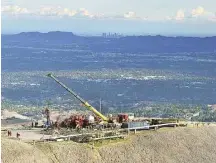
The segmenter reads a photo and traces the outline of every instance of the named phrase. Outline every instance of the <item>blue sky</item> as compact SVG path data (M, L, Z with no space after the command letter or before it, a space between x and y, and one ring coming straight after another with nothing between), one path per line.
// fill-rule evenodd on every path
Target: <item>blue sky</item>
M29 0L3 0L1 5L2 21L2 33L16 33L24 31L38 31L45 32L54 30L69 31L79 34L99 34L103 32L116 32L126 34L144 34L179 35L216 35L216 0L135 0L58 0L39 0L35 1Z

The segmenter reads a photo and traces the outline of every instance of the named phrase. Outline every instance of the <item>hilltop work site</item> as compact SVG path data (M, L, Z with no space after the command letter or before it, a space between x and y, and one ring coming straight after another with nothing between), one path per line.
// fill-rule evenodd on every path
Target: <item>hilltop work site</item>
M82 98L75 92L69 88L51 74L46 75L56 82L80 102L88 110L88 114L76 114L52 116L52 111L48 107L44 109L45 120L38 121L34 120L18 124L9 124L7 118L2 126L1 137L2 135L2 162L8 163L17 162L15 163L45 162L67 163L74 162L108 162L143 162L159 162L163 163L168 162L194 162L198 163L207 162L211 163L216 161L216 124L212 122L197 122L187 121L183 119L169 118L135 117L133 113L122 113L104 115Z

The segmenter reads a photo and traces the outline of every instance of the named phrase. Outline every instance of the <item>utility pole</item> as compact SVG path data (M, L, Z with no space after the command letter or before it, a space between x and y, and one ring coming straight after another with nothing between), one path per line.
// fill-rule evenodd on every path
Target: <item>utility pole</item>
M121 102L121 114L122 112L123 104Z
M102 106L102 102L100 97L100 114L101 112Z

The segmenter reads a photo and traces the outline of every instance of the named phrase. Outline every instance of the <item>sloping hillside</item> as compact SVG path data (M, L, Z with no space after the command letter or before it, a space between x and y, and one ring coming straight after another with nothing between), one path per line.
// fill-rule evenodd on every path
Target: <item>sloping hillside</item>
M33 162L34 158L36 158L36 162L58 162L62 163L81 162L99 162L107 163L112 162L122 162L127 163L138 162L147 163L151 162L164 163L177 163L181 162L200 163L211 163L216 161L216 127L205 127L193 128L180 128L165 130L161 130L154 132L147 132L131 136L131 138L122 142L109 144L91 149L88 145L71 142L42 143L36 144L35 151L32 145L5 138L2 139L2 158L4 163L17 162L17 163L26 162Z
M147 163L152 162L171 163L175 162L178 163L182 162L199 163L205 163L209 162L210 163L215 162L216 158L216 127L208 127L210 128L204 127L206 128L192 128L178 129L166 132L162 132L152 135L146 136L140 135L135 137L131 143L127 144L118 145L118 148L109 147L105 147L101 148L99 152L104 162L115 162L119 160L126 163L137 162L145 162Z
M2 158L2 162L5 163L43 163L49 163L50 161L46 155L42 152L40 150L36 149L31 145L24 143L20 141L9 139L2 138Z

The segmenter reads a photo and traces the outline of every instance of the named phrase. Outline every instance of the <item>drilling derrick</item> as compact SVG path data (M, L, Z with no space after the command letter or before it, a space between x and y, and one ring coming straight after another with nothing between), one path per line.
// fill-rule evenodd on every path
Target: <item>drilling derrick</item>
M46 108L45 111L46 118L47 120L46 124L49 125L50 125L50 112L48 108Z

